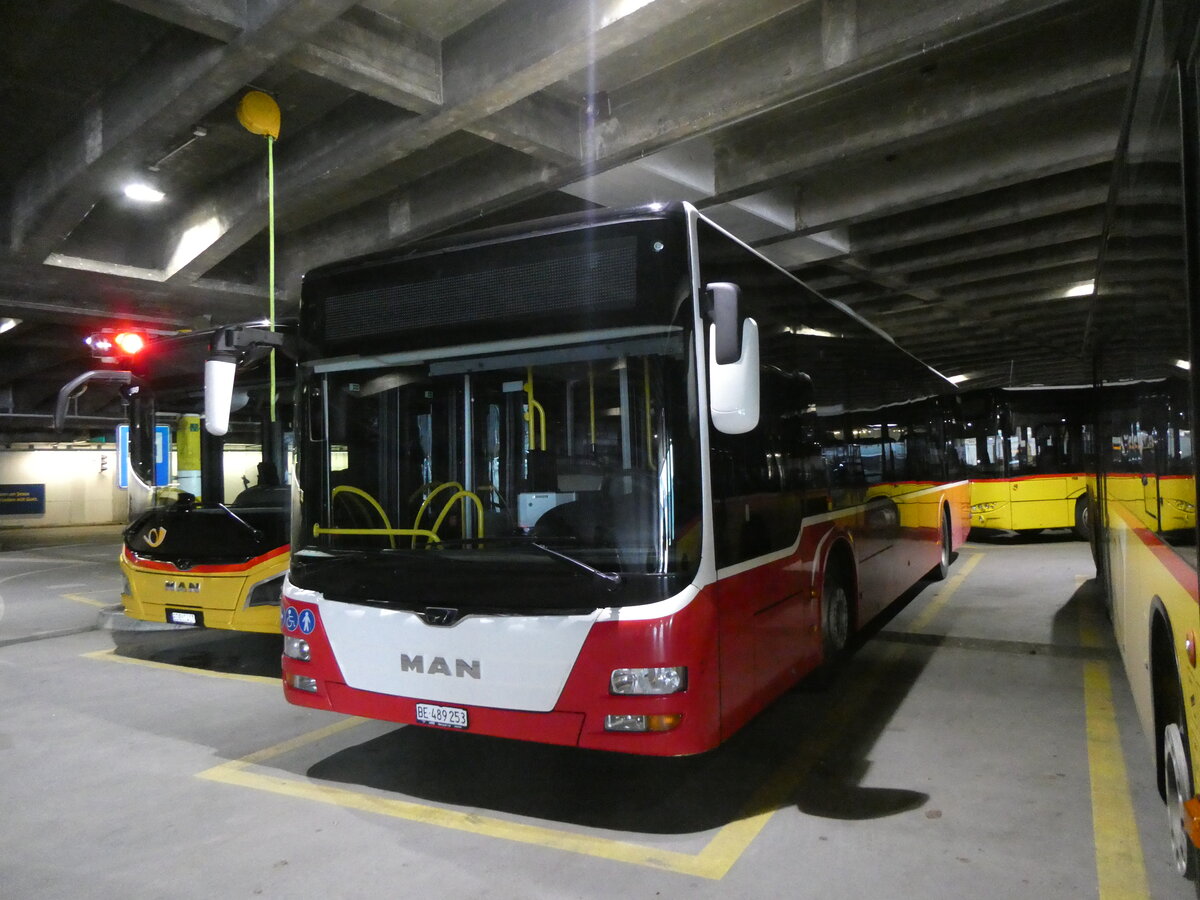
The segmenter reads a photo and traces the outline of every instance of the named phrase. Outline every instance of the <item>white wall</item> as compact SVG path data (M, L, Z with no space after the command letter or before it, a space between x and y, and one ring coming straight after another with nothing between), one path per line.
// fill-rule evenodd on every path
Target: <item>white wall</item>
M0 528L18 526L55 526L124 523L128 515L127 492L117 486L117 452L114 444L93 448L0 450L0 484L45 484L45 513L41 515L0 515ZM244 488L243 475L252 486L257 480L257 462L262 458L259 450L228 449L224 455L225 501L230 502ZM173 477L176 471L176 453L171 451L171 470ZM102 460L106 461L106 471L101 471Z
M117 455L114 444L102 448L11 450L0 450L0 484L45 484L45 513L41 515L0 515L0 526L57 526L91 524L124 523L127 513L126 493L116 486ZM107 471L101 471L102 459L107 465Z

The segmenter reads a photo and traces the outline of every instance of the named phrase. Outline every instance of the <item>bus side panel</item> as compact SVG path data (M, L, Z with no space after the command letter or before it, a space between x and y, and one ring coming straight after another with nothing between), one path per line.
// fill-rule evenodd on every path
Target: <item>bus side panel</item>
M888 550L861 564L859 585L861 596L856 627L862 628L884 609L911 588L940 563L943 515L949 513L951 550L961 545L969 529L971 489L966 482L945 486L897 485L892 497L899 518Z
M713 585L720 624L720 703L723 740L741 728L772 699L820 663L820 605L813 589L815 561L825 550L829 536L847 522L831 519L802 527L796 550L780 559L747 568L737 567Z
M1063 475L1044 475L1016 478L1010 480L1011 526L1014 530L1073 527L1075 523L1075 501L1083 492L1085 486L1083 473Z
M1109 477L1108 538L1106 559L1114 603L1113 612L1114 629L1135 702L1152 754L1152 763L1157 763L1156 750L1160 727L1155 715L1151 630L1157 602L1161 603L1170 625L1175 670L1178 677L1193 762L1200 758L1200 714L1196 709L1197 672L1188 659L1186 642L1200 625L1196 572L1152 531L1144 525L1139 509L1140 497L1131 501L1113 499L1113 489L1120 481L1134 481L1141 485L1139 476Z

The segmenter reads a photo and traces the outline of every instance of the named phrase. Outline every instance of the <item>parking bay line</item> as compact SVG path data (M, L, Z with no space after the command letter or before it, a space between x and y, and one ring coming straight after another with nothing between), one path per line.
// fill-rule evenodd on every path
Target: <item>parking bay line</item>
M699 853L690 854L446 809L302 780L252 771L250 767L336 733L328 727L196 774L199 778L480 835L715 880L723 878L771 819L790 799L814 770L817 764L864 713L888 666L906 651L901 645L887 648L881 661L854 674L858 689L847 692L849 699L834 706L820 722L816 722L790 758L755 791L736 820L720 828ZM946 585L942 593L947 600L965 580L964 576ZM336 728L340 730L368 720L356 719Z
M280 677L273 677L215 671L118 655L114 648L80 654L85 658L190 674L199 676L268 684L278 687L282 685Z
M197 773L198 778L490 837L715 880L723 878L779 809L784 807L818 762L870 702L870 689L854 691L854 701L833 707L823 723L816 723L795 753L753 795L738 819L720 828L697 855L478 815L311 782L253 771L251 767L371 720L350 718ZM113 650L83 654L91 658L231 679L278 684L278 679L202 670L115 655ZM938 599L939 608L954 594L978 559L973 557L946 586ZM872 666L857 675L869 681L877 681L884 668ZM884 655L889 661L904 651L896 646Z

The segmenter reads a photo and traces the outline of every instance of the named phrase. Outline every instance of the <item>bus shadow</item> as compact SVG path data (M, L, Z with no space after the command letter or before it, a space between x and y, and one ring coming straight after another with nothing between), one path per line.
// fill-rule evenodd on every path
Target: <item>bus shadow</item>
M224 631L213 629L190 629L177 631L114 631L114 653L118 656L161 664L218 673L281 678L282 636L278 635Z
M971 528L968 538L970 542L975 543L1000 546L1012 546L1038 544L1070 543L1082 541L1072 529L1067 528L1026 531L1010 531L1006 530Z
M412 726L399 728L372 740L346 748L312 764L305 773L310 778L368 788L436 804L466 807L571 825L645 834L688 834L718 828L751 815L792 807L809 816L847 820L874 819L912 811L928 803L928 794L900 787L864 786L873 746L925 667L930 651L911 647L902 654L882 654L872 645L869 659L857 660L864 648L854 646L851 658L832 673L804 680L718 749L696 756L665 759L550 746ZM902 607L920 592L915 589L892 605Z

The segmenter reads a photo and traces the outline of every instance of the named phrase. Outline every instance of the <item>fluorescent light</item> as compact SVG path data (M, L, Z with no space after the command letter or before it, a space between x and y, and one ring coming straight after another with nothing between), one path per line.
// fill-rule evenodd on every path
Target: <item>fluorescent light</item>
M1190 370L1192 364L1187 360L1179 359L1174 362L1174 365L1177 367L1186 370Z
M963 374L959 374L951 376L947 376L947 381L953 384L959 384L969 379L970 376Z
M125 196L137 202L154 203L162 201L166 197L164 193L153 188L143 183L129 183L124 188L124 192Z
M1095 290L1095 285L1094 281L1088 281L1073 286L1066 291L1064 296L1070 297L1092 295Z
M802 327L796 328L789 326L784 326L782 330L784 333L796 335L826 338L834 338L840 336L830 331L806 327Z
M11 330L21 323L22 320L9 317L0 317L0 334L4 333Z

